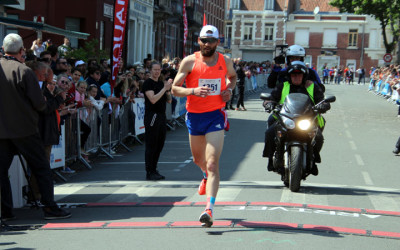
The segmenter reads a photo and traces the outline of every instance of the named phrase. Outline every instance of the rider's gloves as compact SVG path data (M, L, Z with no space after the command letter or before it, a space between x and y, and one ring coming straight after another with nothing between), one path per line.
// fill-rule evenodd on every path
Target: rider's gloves
M319 104L315 107L318 112L321 113L326 113L330 108L330 103L323 103Z
M265 110L269 112L271 112L275 107L275 103L271 102L266 102L264 105Z

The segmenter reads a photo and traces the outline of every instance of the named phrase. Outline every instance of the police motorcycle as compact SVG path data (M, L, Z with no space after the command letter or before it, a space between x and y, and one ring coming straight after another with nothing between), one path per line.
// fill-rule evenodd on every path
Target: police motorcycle
M276 120L276 127L275 134L276 150L273 159L273 164L276 171L281 175L281 179L286 187L288 187L293 193L300 190L301 180L305 180L308 175L310 175L314 163L314 156L313 147L315 144L315 139L318 129L317 125L315 121L322 112L318 108L320 104L327 103L333 103L336 99L335 95L326 98L316 105L313 104L308 95L300 93L292 93L287 96L283 104L272 101L271 94L267 93L261 93L260 98L265 101L263 105L267 112L275 114ZM270 105L266 105L267 101L273 104L271 111Z

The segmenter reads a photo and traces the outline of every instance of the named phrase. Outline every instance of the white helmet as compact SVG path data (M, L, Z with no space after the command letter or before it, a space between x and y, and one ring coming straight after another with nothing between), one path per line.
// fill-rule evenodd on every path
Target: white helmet
M290 60L288 59L292 56L301 57L300 61L304 61L304 58L306 54L304 48L298 45L292 45L287 48L286 53L287 64L290 65Z

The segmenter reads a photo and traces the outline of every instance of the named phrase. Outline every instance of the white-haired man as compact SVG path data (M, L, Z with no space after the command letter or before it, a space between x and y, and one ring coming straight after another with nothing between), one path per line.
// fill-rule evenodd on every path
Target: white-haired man
M41 201L43 205L44 219L58 219L71 217L70 213L58 207L54 200L54 186L50 167L38 129L38 111L42 110L47 106L34 72L30 68L23 64L25 52L22 39L19 35L13 33L6 36L3 41L4 57L0 59L0 101L0 112L2 117L0 120L0 170L1 192L1 216L2 220L12 219L15 217L12 212L13 205L10 182L8 176L8 172L14 156L18 154L22 155L26 160L37 180L41 196Z

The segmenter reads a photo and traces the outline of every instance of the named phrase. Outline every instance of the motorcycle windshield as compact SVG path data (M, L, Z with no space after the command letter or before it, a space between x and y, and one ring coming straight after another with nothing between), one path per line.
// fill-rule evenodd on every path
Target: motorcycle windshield
M304 115L311 115L312 113L312 103L308 95L307 95L300 93L291 93L286 97L281 113L287 116L287 117L291 117L293 118Z

